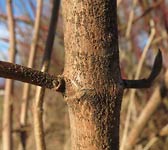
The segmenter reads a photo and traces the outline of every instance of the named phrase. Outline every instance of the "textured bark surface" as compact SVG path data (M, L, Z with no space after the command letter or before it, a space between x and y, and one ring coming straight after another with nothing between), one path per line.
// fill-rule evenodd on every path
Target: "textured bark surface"
M54 89L55 90L60 92L64 92L65 85L64 80L61 76L57 76L51 75L47 73L35 70L31 68L26 67L19 65L6 62L0 61L0 77L2 77L17 80L28 83L40 86L44 88Z
M116 4L116 0L63 0L64 27L65 45L65 55L66 57L64 74L66 81L66 100L68 104L71 126L72 146L72 150L119 150L119 132L120 108L123 91L122 79L121 78L119 66L118 38L117 27Z

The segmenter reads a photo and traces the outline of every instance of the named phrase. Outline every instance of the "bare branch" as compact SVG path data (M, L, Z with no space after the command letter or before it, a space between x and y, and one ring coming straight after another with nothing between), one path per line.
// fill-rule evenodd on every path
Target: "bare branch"
M45 89L40 87L37 87L36 90L34 110L34 132L35 136L36 146L37 149L46 150L45 137L44 133L43 120L43 102L45 91ZM56 27L58 18L58 14L59 10L60 0L54 0L53 3L52 14L50 22L48 34L47 39L45 46L45 49L43 57L42 66L41 71L46 72L48 72L49 67L50 63L50 60L53 47L54 40Z
M140 58L140 60L138 64L135 76L135 80L139 79L140 74L142 69L143 63L145 60L145 58L147 54L147 52L150 46L152 41L154 38L156 32L155 25L153 20L151 20L149 21L151 29L150 35L145 46L143 50L143 52ZM123 132L123 136L120 149L123 150L125 150L124 146L126 141L128 130L129 127L131 114L134 103L134 99L136 91L136 89L134 89L131 91L130 98L130 99L128 107L128 111L126 116L126 120L125 127Z
M15 16L14 19L15 22L22 22L28 25L33 26L33 21L31 20L29 20L31 19L26 16ZM0 20L6 20L7 19L7 15L2 13L0 13ZM49 29L44 25L40 25L40 29L44 31L47 31Z
M12 114L13 104L12 105L13 97L13 81L11 80L6 80L5 87L4 103L3 106L3 124L2 141L2 146L4 150L12 150L13 148L12 130L12 120L13 122L12 116L13 118ZM13 15L12 0L6 0L6 6L8 22L9 36L9 61L11 62L15 62L16 46L15 28L15 25Z
M54 0L53 5L52 14L50 23L49 28L47 39L45 47L45 50L42 62L42 68L46 68L42 70L45 72L47 72L48 71L50 62L49 62L50 60L53 46L56 28L58 17L59 10L60 0Z
M162 97L163 99L166 95L161 93L164 91L168 92L167 91L167 88L165 84L165 83L161 85L156 87L152 95L148 101L148 102L144 108L139 116L131 129L131 130L128 137L127 136L127 140L126 144L127 142L125 149L131 149L136 143L139 136L140 138L140 135L143 131L145 126L148 122L154 113L155 112L162 101Z
M138 21L144 17L153 10L157 8L159 6L160 6L163 0L159 0L159 1L153 3L153 5L148 7L142 14L133 20L133 24L134 24Z
M150 87L152 83L158 75L160 73L162 66L162 55L160 49L159 49L158 53L155 59L151 74L149 76L147 79L133 80L123 80L124 88L148 88Z
M31 46L30 51L28 63L28 67L32 68L34 65L34 61L39 38L40 24L42 8L43 2L42 0L38 0L37 2L36 17L34 25L34 34L33 34ZM25 126L26 126L27 122L28 107L30 88L30 84L26 84L26 82L23 87L22 103L21 108L20 124L22 128ZM26 144L26 131L22 131L20 134L21 144L21 146L20 144L22 150L25 150Z
M46 88L53 89L59 92L64 92L65 88L65 83L63 77L59 76L50 75L50 74L39 71L26 67L20 65L14 64L7 62L0 61L0 77L7 78L24 82L32 84Z
M135 10L133 9L131 9L131 11L129 15L129 18L126 31L126 38L129 38L130 36L132 26L134 17L135 15ZM132 4L133 2L132 7L135 8L136 7L138 0L133 0Z

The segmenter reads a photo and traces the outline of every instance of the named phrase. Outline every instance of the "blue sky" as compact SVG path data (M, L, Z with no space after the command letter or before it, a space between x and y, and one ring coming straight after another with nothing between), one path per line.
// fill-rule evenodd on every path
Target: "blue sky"
M36 7L36 1L32 0L12 0L14 1L12 2L14 15L20 16L18 15L24 15L25 13L29 13L28 14L32 20L34 17L34 13L32 11L31 7L29 3L29 1ZM0 13L6 13L6 0L0 0Z
M16 17L23 16L27 16L30 20L34 20L35 9L31 9L34 8L36 8L36 2L38 1L32 0L13 0L12 3L14 16L18 16ZM1 58L1 53L6 54L8 54L9 53L4 51L8 51L9 47L9 45L7 41L2 40L2 38L8 39L9 34L8 32L8 28L5 20L5 22L4 22L0 17L0 60L5 59L3 58ZM6 14L6 0L0 0L0 14ZM23 30L26 24L22 22L17 22L17 26L18 24ZM50 4L49 0L43 0L43 5ZM20 39L19 35L17 35L17 39ZM47 10L42 9L45 11ZM23 37L20 38L23 39ZM6 58L8 57L4 57Z
M33 12L31 7L29 3L30 1L32 4L32 6L36 7L36 1L32 0L13 0L13 4L12 2L14 16L23 16L27 15L31 20L34 20L34 12ZM8 39L9 35L9 33L7 27L6 22L4 22L4 21L0 19L0 60L5 61L7 61L8 57L8 52L9 46L8 42L7 42L1 39ZM6 0L0 0L0 14L6 14ZM4 79L1 79L0 77L0 84L4 83ZM16 60L18 64L20 59L19 60L18 56L16 56ZM18 24L21 26L24 26L24 24L22 23Z
M2 38L8 38L8 31L5 25L4 24L0 24L0 53L3 52L4 54L4 51L7 51L9 47L8 42L3 41ZM0 59L2 59L1 56L0 54Z
M34 20L34 12L33 12L29 3L30 1L35 8L36 6L36 1L32 0L13 0L13 4L12 2L13 8L14 16L22 16L26 15L32 20ZM2 54L3 52L3 55L8 54L8 52L7 52L9 47L8 42L3 41L2 38L8 39L9 34L8 32L7 25L3 22L4 21L0 19L0 55L1 53L0 58L0 60L4 60L4 56L2 59ZM6 0L0 0L0 13L2 14L6 14ZM21 23L20 23L20 25L25 25ZM7 58L6 56L5 58Z
M6 12L6 7L5 9L6 1L4 0L0 0L0 12Z

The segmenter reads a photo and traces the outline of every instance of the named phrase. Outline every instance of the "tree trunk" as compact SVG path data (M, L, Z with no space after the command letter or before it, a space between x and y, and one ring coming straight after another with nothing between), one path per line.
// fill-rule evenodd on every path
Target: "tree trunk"
M116 4L116 0L111 1L111 0L63 0L64 27L65 45L65 57L66 55L64 74L66 81L66 91L65 95L68 106L70 118L72 145L72 150L119 150L119 133L120 111L121 101L123 93L123 88L119 65L118 37L117 26Z

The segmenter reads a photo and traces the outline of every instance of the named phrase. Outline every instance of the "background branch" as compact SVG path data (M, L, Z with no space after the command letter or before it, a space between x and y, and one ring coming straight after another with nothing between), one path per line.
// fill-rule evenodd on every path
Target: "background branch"
M34 132L35 136L36 146L38 150L45 150L46 148L44 131L43 118L43 103L45 91L45 88L37 87L36 90L36 92L34 106ZM54 0L53 3L53 5L51 17L48 34L43 57L41 71L44 72L48 72L48 71L50 64L51 55L53 47L55 34L58 17L59 7L60 4L60 0Z
M13 81L7 79L5 85L4 106L3 104L3 123L2 140L2 149L5 150L12 150L13 148L12 132L13 118L12 114L13 104L12 105L13 98ZM13 15L12 2L12 0L7 0L6 3L7 15L8 19L9 37L9 60L10 62L14 62L15 61L16 47L16 46L15 27Z
M163 98L166 96L167 88L168 83L166 83L167 78L168 74L168 69L165 74L164 84L156 87L151 97L145 107L142 111L139 117L138 117L136 122L135 122L133 127L132 127L127 139L126 145L125 149L127 150L132 149L132 148L136 143L138 138L143 131L145 127L145 126L152 116L152 115L156 110L161 103Z
M31 26L33 26L33 22L29 17L25 16L14 16L14 21L17 22L21 22ZM0 19L5 21L7 18L6 14L4 14L0 12ZM47 31L48 29L49 28L45 28L47 27L43 25L40 25L40 29L44 31Z
M153 20L150 20L150 22L151 32L147 42L143 50L143 52L141 56L140 60L138 64L137 69L135 76L135 80L137 80L139 78L142 68L145 58L147 54L147 52L150 46L152 41L153 41L156 31L155 29L155 25ZM134 101L136 90L137 89L132 89L129 102L128 106L128 110L126 118L125 129L124 127L123 136L121 141L121 145L120 149L122 150L125 150L126 139L127 137L129 125L132 111L134 105ZM135 0L136 3L133 4L135 4L138 2ZM128 33L130 33L129 31Z
M34 61L35 57L37 50L36 52L39 36L40 26L41 14L42 10L43 0L37 0L36 17L34 25L34 32L31 45L29 57L28 62L28 67L33 68L34 65ZM29 105L28 101L30 92L30 84L25 83L23 87L22 103L21 107L20 124L21 128L25 127L27 123L28 103ZM23 130L20 134L21 135L20 139L21 137L21 147L22 145L21 149L24 150L26 149L26 131Z

